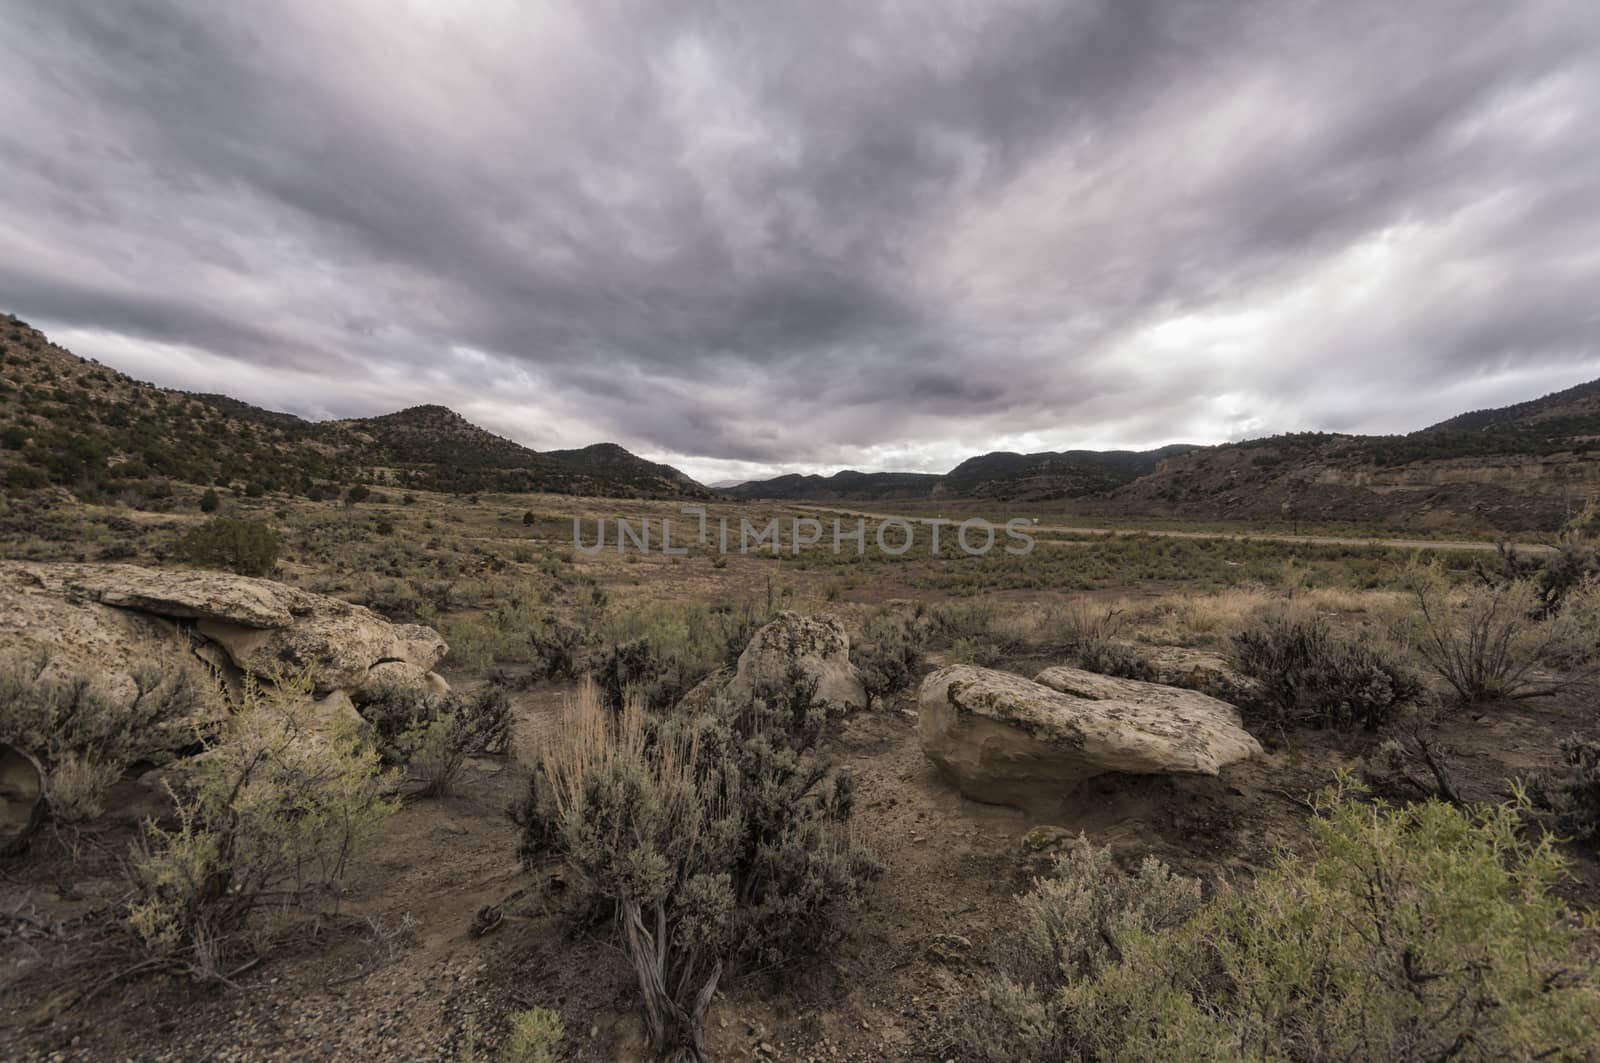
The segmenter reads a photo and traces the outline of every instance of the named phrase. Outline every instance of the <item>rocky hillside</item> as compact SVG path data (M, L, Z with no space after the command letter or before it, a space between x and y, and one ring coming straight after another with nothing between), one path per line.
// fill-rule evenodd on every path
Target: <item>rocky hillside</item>
M159 493L167 481L238 486L252 492L285 491L317 496L357 483L466 493L480 491L542 491L601 496L705 496L707 491L676 470L639 459L614 444L544 455L479 428L443 406L422 406L374 418L319 422L258 408L227 396L187 393L153 386L72 354L13 316L0 318L0 475L7 490L20 492L58 484L82 496ZM592 459L598 448L607 460Z

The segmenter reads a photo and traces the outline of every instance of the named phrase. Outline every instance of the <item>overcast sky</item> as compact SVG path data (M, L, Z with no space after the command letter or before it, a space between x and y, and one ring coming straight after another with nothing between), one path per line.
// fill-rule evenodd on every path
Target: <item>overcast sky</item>
M710 480L845 467L942 471L974 452L1215 442L1284 430L1407 431L1468 409L1517 401L1600 376L1600 16L1594 0L1249 0L650 2L487 0L0 0L0 306L46 330L56 342L141 378L318 417L364 415L434 401L541 450L611 440Z

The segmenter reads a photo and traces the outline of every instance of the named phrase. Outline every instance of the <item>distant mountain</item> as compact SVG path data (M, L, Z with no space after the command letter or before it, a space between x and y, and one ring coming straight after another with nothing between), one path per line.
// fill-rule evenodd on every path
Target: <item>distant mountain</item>
M742 484L725 492L735 497L817 501L880 501L925 499L937 497L985 497L1007 500L1041 500L1079 497L1108 491L1155 470L1163 459L1195 449L1182 444L1145 452L1117 451L1106 452L1086 451L1030 454L996 452L968 459L946 474L841 472L828 477L794 474Z
M579 449L542 452L544 456L572 464L628 471L670 482L699 487L691 478L673 466L648 461L633 454L618 444L611 442L601 442Z
M928 498L942 478L932 474L904 473L865 473L853 471L843 471L830 476L790 474L768 480L746 482L726 491L731 497L747 499L773 499L819 501L871 501Z
M318 422L259 408L228 396L188 393L156 387L73 355L18 319L0 317L0 474L11 491L57 484L86 497L157 491L164 480L322 495L354 482L453 492L546 492L619 497L707 497L708 492L677 470L640 459L615 444L542 454L480 428L444 406L424 405L376 417Z

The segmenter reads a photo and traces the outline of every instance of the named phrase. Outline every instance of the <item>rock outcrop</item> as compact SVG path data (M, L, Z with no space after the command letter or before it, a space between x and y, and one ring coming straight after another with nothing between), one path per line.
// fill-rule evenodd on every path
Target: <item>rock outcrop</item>
M783 683L792 669L797 668L816 683L815 701L834 714L867 708L867 696L859 674L849 659L849 639L843 624L834 617L804 617L792 612L782 612L755 633L738 662L736 673L727 688L728 695L745 698L763 685Z
M432 693L445 686L431 670L449 648L430 627L393 624L366 608L266 580L217 572L171 571L121 565L0 562L0 592L12 606L0 616L0 651L48 652L58 668L72 668L132 692L131 672L155 661L205 674L211 670L269 676L278 670L311 669L319 697L341 691L351 695L374 681L375 671L389 681L411 682Z
M994 803L1025 805L1043 799L1063 797L1086 779L1108 773L1216 775L1226 766L1260 752L1258 742L1243 730L1234 707L1198 692L1062 668L1046 669L1037 682L1007 673L959 664L927 676L919 694L919 734L924 753L971 798Z
M43 822L46 812L45 776L37 761L28 753L0 741L0 856L16 855L26 849L32 835Z

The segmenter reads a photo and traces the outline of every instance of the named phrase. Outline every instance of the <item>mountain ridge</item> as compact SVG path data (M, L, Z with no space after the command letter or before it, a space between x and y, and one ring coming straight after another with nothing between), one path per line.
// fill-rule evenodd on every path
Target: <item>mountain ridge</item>
M428 403L377 416L313 421L218 394L185 392L140 381L62 348L12 314L0 319L0 469L10 490L30 489L53 484L89 494L158 490L162 478L263 491L280 490L317 496L357 483L468 493L490 490L512 492L542 491L629 497L710 497L710 492L676 469L637 457L615 443L543 454L477 426L449 407Z

